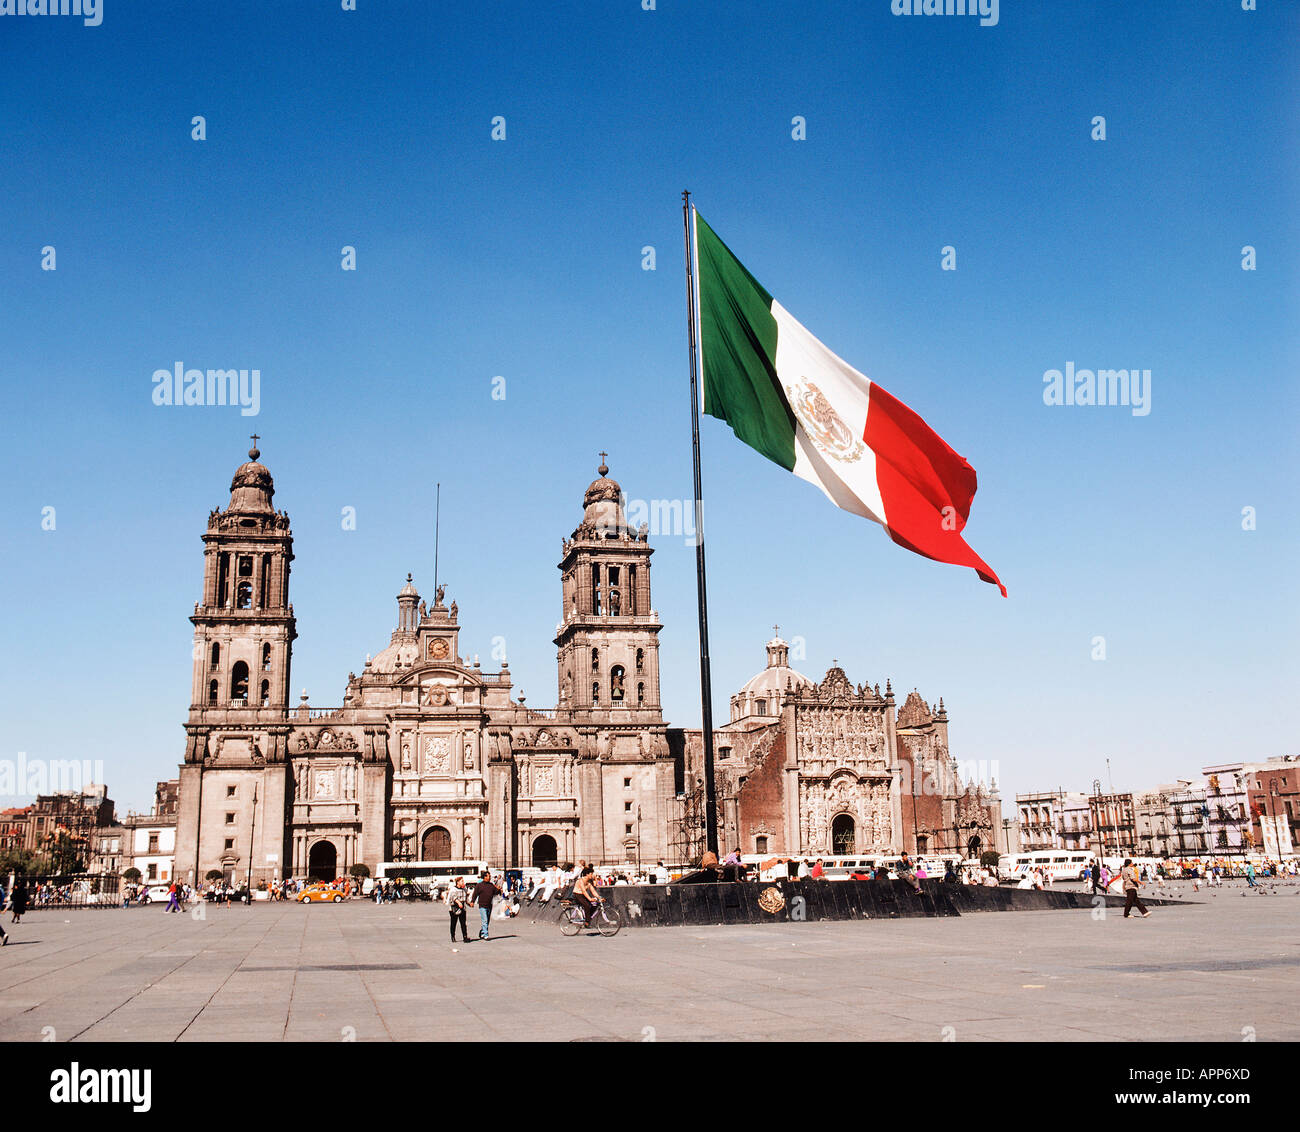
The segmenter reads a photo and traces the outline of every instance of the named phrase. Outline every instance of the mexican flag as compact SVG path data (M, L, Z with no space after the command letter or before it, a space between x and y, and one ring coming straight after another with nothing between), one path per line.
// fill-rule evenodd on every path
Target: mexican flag
M936 561L975 568L980 577L1006 591L994 572L961 538L978 483L974 469L909 408L832 352L786 311L753 277L692 207L691 216L697 273L699 358L704 413L727 422L739 439L788 470L819 487L837 506L881 524L895 543Z

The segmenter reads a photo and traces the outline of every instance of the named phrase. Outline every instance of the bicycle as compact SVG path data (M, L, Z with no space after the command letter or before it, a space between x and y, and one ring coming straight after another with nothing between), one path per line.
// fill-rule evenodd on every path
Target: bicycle
M622 925L621 916L617 910L609 907L603 899L597 901L593 919L589 922L582 906L571 900L566 899L562 902L563 910L560 922L560 928L563 935L572 937L586 928L595 927L602 936L609 938L617 934Z

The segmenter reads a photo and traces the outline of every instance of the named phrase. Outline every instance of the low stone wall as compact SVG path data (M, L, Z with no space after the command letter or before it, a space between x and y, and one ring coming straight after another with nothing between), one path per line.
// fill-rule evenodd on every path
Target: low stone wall
M605 900L620 911L625 926L637 927L767 923L776 922L958 916L981 912L1077 909L1092 910L1095 898L1088 892L1022 890L1012 887L967 886L928 879L921 881L922 892L918 895L903 881L791 881L645 886L617 886L600 889ZM558 921L561 913L558 893L548 904L522 902L520 915L535 920ZM1123 907L1124 897L1111 894L1103 898L1108 907ZM1144 905L1158 905L1184 902L1144 898Z

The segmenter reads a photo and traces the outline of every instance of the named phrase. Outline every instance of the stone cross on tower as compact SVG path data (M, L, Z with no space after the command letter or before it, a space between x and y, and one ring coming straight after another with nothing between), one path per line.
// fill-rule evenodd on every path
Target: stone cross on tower
M598 471L601 476L607 475L609 470L607 464L607 453L603 451L599 453L601 460L601 464Z

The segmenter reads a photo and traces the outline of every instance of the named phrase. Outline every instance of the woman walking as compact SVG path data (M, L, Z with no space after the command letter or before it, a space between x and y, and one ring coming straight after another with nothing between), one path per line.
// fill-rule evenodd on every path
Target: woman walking
M448 888L445 900L448 908L450 933L451 942L455 942L457 923L459 925L463 942L469 942L467 931L466 910L466 903L468 895L465 889L463 877L457 877L453 883Z

